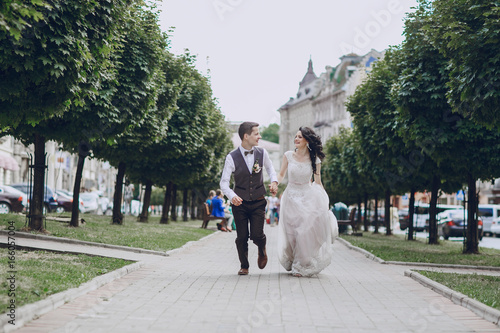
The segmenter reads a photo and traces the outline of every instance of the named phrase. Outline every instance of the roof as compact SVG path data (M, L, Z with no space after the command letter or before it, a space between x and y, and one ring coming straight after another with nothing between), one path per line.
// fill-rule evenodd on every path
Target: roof
M313 81L318 78L317 77L316 74L315 74L313 69L312 60L310 59L308 64L308 68L307 72L300 83L300 85L298 86L302 87Z

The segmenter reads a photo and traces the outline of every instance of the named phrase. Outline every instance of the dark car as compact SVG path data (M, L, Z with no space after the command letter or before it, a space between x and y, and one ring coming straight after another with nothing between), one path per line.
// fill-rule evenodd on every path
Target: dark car
M5 214L13 212L23 212L24 208L27 203L27 195L18 190L12 187L8 186L0 186L0 214Z
M49 186L45 185L44 198L44 208L49 212L57 211L56 210L58 206L57 197L55 193ZM12 187L22 192L27 194L29 198L31 197L30 192L30 188L28 184L24 183L20 184L16 184L10 185ZM31 192L33 190L32 186L31 188Z
M461 209L459 210L448 210L438 214L437 216L438 230L438 235L443 237L446 241L450 237L464 237L467 227L467 222L466 222L468 211ZM481 219L482 218L478 218L478 237L481 241L483 237L483 223Z
M409 209L407 208L405 209L399 209L398 212L400 228L402 230L406 230L409 226Z

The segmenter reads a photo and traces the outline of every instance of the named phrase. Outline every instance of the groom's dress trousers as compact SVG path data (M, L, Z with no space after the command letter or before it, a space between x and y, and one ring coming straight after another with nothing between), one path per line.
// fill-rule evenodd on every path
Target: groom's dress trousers
M265 210L266 202L265 198L266 190L263 179L263 159L264 151L260 148L254 146L253 151L255 158L254 166L258 163L258 167L253 167L250 172L247 165L240 150L236 149L230 153L235 165L234 176L234 186L233 191L244 200L240 206L231 205L237 232L236 244L241 265L241 268L248 268L248 240L249 238L258 246L259 250L263 250L266 244L266 237L264 233ZM256 173L255 169L259 170Z

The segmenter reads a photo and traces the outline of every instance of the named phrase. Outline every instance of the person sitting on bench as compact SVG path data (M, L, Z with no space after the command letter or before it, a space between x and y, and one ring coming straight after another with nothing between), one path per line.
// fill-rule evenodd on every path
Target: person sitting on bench
M219 229L222 231L231 231L231 226L233 217L232 215L225 212L225 206L224 204L222 191L220 189L216 190L216 195L212 200L212 215L216 217L225 217L226 221L220 223L221 228ZM218 225L219 228L219 223Z

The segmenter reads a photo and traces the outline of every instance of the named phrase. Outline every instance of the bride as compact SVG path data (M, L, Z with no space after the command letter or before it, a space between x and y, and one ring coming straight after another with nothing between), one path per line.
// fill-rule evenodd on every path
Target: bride
M281 200L278 246L278 254L281 265L295 276L311 276L318 273L330 264L332 255L332 242L338 234L337 220L329 208L329 198L322 185L320 172L321 168L321 161L325 156L322 150L322 144L320 139L310 127L301 127L294 138L295 151L289 151L284 154L282 166L278 178L280 184L288 169L288 183Z

